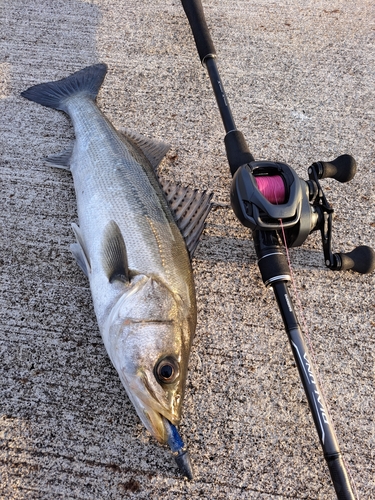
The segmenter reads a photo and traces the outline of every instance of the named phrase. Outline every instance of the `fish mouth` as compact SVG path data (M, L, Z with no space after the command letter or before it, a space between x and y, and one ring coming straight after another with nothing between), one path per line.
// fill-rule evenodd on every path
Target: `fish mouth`
M158 442L165 444L168 439L168 430L166 427L165 419L177 427L180 421L180 405L181 397L176 391L173 395L173 402L169 401L162 387L150 382L145 372L142 372L135 380L126 378L129 383L125 385L129 396L142 422L146 428Z
M177 426L179 422L179 419L173 421L173 416L160 413L154 410L149 408L144 410L143 415L143 419L140 415L142 421L146 428L153 436L156 440L162 444L167 443L168 439L168 434L165 420L170 422Z

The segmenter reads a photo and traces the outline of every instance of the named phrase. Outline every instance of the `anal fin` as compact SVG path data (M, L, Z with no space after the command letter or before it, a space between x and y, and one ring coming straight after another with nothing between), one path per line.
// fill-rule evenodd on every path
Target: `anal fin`
M67 149L55 155L51 155L44 159L50 164L50 165L59 168L70 170L70 166L72 154L74 146L74 141Z

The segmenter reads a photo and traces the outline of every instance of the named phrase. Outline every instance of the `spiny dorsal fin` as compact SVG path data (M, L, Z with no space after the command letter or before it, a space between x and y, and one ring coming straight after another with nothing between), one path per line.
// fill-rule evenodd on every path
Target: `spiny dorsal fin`
M119 131L126 139L130 141L139 148L150 162L154 169L156 169L170 148L170 145L164 142L150 139L138 133L125 128L120 128Z
M80 228L74 223L72 223L72 228L74 232L76 237L77 243L70 246L71 251L77 262L77 263L88 278L91 271L91 268L89 260L81 233Z
M55 155L50 155L44 159L50 164L50 165L56 167L68 170L70 170L70 166L72 154L74 146L74 141L67 149Z
M107 225L105 231L102 253L104 269L110 283L117 280L118 281L129 282L130 276L128 266L126 247L122 234L116 222L112 220Z
M205 221L209 213L212 206L211 201L213 193L202 192L189 188L184 187L172 182L158 178L164 192L177 224L185 240L187 248L191 257L193 257L194 252L199 242L199 238L205 227Z

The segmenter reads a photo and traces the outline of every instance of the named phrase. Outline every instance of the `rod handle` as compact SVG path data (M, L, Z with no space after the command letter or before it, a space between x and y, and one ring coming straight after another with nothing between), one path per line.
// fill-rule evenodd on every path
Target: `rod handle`
M227 157L231 172L232 176L234 175L238 168L255 160L250 152L249 148L243 135L239 130L233 130L228 132L224 139Z
M349 479L344 462L341 455L337 455L334 457L326 457L326 459L331 477L332 479L338 500L355 500L355 498Z
M345 183L353 179L356 173L356 162L354 158L348 154L344 154L329 162L319 162L315 165L318 167L318 178L322 179L327 178L332 178L342 183Z
M197 48L202 64L204 64L205 59L209 56L215 56L216 54L215 48L209 32L204 13L202 4L200 0L181 0L182 5L191 27Z
M341 264L337 270L351 270L363 274L369 274L375 270L375 252L371 247L367 246L358 246L350 252L346 253L341 253L335 254Z

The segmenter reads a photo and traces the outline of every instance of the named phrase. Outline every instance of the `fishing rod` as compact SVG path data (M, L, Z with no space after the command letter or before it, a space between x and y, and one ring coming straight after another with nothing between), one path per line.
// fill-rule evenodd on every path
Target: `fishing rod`
M355 498L352 487L314 367L299 324L288 288L291 277L291 271L282 247L299 247L313 231L321 231L323 251L326 266L333 270L350 270L365 274L375 270L375 253L369 246L360 246L348 253L332 253L332 218L333 210L326 198L320 183L321 179L332 178L342 183L350 181L356 173L356 161L349 155L342 155L330 162L317 161L308 168L308 181L302 180L290 166L282 162L266 161L256 161L250 151L243 134L237 129L216 63L216 51L207 26L201 0L181 0L184 9L192 30L201 62L208 72L226 133L224 141L230 170L233 177L231 188L231 206L239 221L251 230L261 275L265 285L272 287L292 350L335 490L338 500L350 500Z

